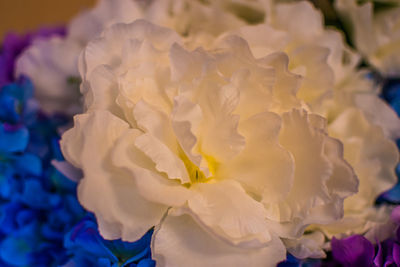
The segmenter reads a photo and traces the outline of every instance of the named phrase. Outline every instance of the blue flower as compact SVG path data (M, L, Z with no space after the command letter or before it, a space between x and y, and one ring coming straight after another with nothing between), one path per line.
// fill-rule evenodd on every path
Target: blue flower
M15 124L24 120L26 124L26 122L32 121L33 118L27 119L31 116L34 115L38 108L36 102L32 97L33 95L33 86L31 82L28 78L22 76L16 81L18 82L8 84L2 87L0 91L0 104L2 108L0 110L0 120L5 121L9 123Z
M321 260L319 259L298 259L292 255L288 253L287 255L287 259L284 261L278 264L278 267L316 267L321 266Z
M151 230L143 236L140 240L130 243L119 240L104 240L99 233L97 224L96 224L92 215L88 215L69 232L66 236L64 242L65 247L68 251L73 253L72 262L77 266L105 266L109 267L120 266L139 266L146 267L155 266L155 262L151 260L150 244L152 232Z
M47 116L40 112L33 98L33 85L26 77L22 77L14 83L8 84L0 89L0 101L3 105L0 114L0 266L47 266L64 264L68 259L67 252L63 246L64 235L86 214L75 197L76 184L64 177L53 168L50 162L54 158L60 158L61 153L57 141L59 137L57 129L69 121L55 116Z

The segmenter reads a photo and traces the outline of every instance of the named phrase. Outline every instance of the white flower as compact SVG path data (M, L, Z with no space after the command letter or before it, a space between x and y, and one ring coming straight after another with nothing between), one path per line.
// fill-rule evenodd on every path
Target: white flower
M273 5L266 17L267 21L263 24L243 27L233 31L248 41L251 49L256 56L261 57L273 51L283 51L289 54L289 69L294 72L303 75L304 79L297 94L298 97L307 103L310 109L328 119L328 132L344 143L344 158L350 163L359 179L360 183L359 192L353 196L345 200L345 209L343 225L337 222L328 227L321 226L328 237L345 232L349 234L361 234L366 232L376 225L383 223L389 218L390 212L386 212L386 217L382 215L374 217L370 213L383 213L373 208L376 197L393 186L398 181L393 170L398 162L398 153L396 145L390 140L399 137L400 129L400 122L395 112L377 96L378 91L372 82L366 76L366 70L357 72L355 68L359 61L359 56L345 45L341 34L334 30L324 28L322 15L309 2L302 1L294 3ZM289 240L286 244L291 247L290 252L300 258L313 256L312 252ZM373 242L378 238L373 236ZM378 222L375 218L382 218Z
M286 65L292 74L283 69L266 77L279 81L273 96L263 96L257 89L240 96L241 102L239 115L242 120L264 109L277 113L283 119L283 113L292 108L305 109L306 113L298 112L309 119L308 113L315 113L327 118L327 132L344 143L344 157L352 166L360 181L359 193L345 200L344 224L335 223L331 226L322 228L328 236L343 233L364 233L374 227L376 218L381 218L376 224L384 222L388 216L374 216L373 203L376 197L395 183L394 167L398 159L397 147L388 139L398 137L400 123L394 112L376 96L378 92L371 81L364 77L365 72L354 70L360 57L345 45L340 32L324 28L322 15L306 1L286 4L275 4L271 1L219 0L215 1L172 0L143 2L132 0L101 0L96 8L82 14L73 20L69 27L69 33L66 39L55 38L48 41L39 41L26 51L17 64L17 74L24 73L32 77L37 88L36 93L46 111L60 110L75 113L80 108L79 95L75 84L67 83L68 78L76 78L78 74L77 66L78 56L82 49L105 28L117 22L129 22L141 17L160 25L174 29L182 38L174 34L173 41L168 41L166 47L153 49L158 42L153 40L127 44L115 54L114 45L99 50L99 45L106 45L102 38L96 40L85 51L81 61L81 72L83 79L81 90L85 95L85 104L89 112L106 109L129 123L133 127L139 127L134 111L140 99L159 108L168 116L173 113L174 97L189 94L191 86L177 93L176 83L187 84L186 78L210 72L221 59L215 59L215 52L200 51L185 54L171 49L172 42L185 43L185 49L192 50L199 46L211 51L215 49L235 49L239 46L221 46L233 34L245 39L258 64L268 58L268 68L275 60L270 54L275 54L276 62L272 69ZM316 235L303 237L297 241L298 234L311 222L304 218L293 224L271 224L284 240L291 253L299 257L323 255L322 249L317 249L320 239L311 242ZM196 146L227 160L230 156L220 151L225 149L217 131L201 130L191 133L197 138L204 135L208 141ZM267 207L270 216L280 222L286 215L281 204ZM200 160L194 156L189 157L206 174L210 159ZM235 130L235 123L222 117L217 120L214 125L222 124L226 129ZM105 62L104 58L122 60L117 67L98 67ZM185 173L187 166L179 168L168 163L163 166L178 176L177 172ZM239 72L231 79L239 83L249 75L256 81L255 75ZM247 140L238 127L238 136L232 136L232 143ZM256 186L237 177L247 191ZM210 116L195 109L193 114L204 120ZM170 50L183 60L172 60L167 55ZM243 150L233 146L231 156ZM158 87L166 84L165 92L159 92ZM307 200L299 209L309 209ZM172 69L174 80L169 81L169 73ZM99 60L89 55L102 54ZM158 58L153 65L148 58ZM206 65L205 70L193 67ZM188 72L183 75L181 70L187 68ZM120 35L115 35L120 46ZM197 128L204 129L202 125L192 126ZM188 142L193 145L193 135ZM140 49L139 57L134 49ZM147 77L138 79L139 74ZM282 54L276 52L285 52L288 58ZM251 68L250 73L258 72ZM252 162L252 158L244 159ZM291 88L286 91L281 88ZM80 166L79 160L75 165Z
M39 100L42 109L48 112L60 111L73 114L80 111L79 75L77 63L79 54L86 45L88 41L97 36L104 30L104 28L117 22L130 22L141 17L141 7L136 1L128 0L100 0L94 9L84 12L73 19L68 27L68 33L66 38L55 37L45 40L35 40L33 44L18 58L16 65L16 75L25 74L31 78L35 86L35 97Z
M400 76L400 70L400 7L385 10L374 14L374 3L370 1L366 1L362 4L358 4L356 0L336 0L336 8L349 23L352 31L352 37L355 45L360 52L365 56L368 61L382 73L387 76ZM400 3L397 1L391 1L393 5Z
M34 43L26 50L23 53L16 63L16 74L19 75L23 74L28 76L34 84L35 88L35 97L40 103L40 107L47 112L60 111L65 111L69 113L76 113L79 109L79 100L80 96L79 89L79 73L77 69L77 58L82 48L80 45L73 41L64 40L62 37L53 37L45 40L40 39L34 40Z
M253 56L247 42L236 35L227 35L210 44L210 49L188 50L179 35L173 31L140 20L130 24L116 24L88 44L80 58L80 66L86 113L75 116L75 126L64 134L61 144L64 155L73 165L83 170L84 176L79 185L78 196L83 205L96 214L101 234L107 238L121 238L132 241L140 238L149 228L156 225L152 243L152 253L159 266L272 266L285 258L285 247L280 239L298 239L309 224L326 224L339 220L343 214L343 200L356 192L358 183L352 169L343 159L342 143L327 134L326 119L312 112L296 95L303 78L288 71L289 58L282 52L272 53L259 58Z

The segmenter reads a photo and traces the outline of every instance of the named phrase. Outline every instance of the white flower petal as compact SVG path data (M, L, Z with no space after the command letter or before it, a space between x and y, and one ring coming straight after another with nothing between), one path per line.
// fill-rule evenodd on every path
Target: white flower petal
M280 4L275 6L275 13L273 18L274 20L273 24L287 31L295 38L306 40L310 38L323 32L323 18L322 13L313 6L310 2L304 1L299 1L299 2Z
M173 131L170 118L166 114L155 107L150 105L144 100L139 100L141 101L137 102L133 110L133 114L136 121L138 127L147 133L149 133L170 148L171 150L176 151L177 149L177 141Z
M198 105L193 103L183 96L177 96L174 100L174 107L172 113L172 126L176 137L183 152L188 158L192 162L196 165L200 167L202 156L197 153L193 151L198 141L196 134L198 130L199 124L203 117L202 111ZM208 168L202 168L203 172L208 175Z
M149 133L146 133L136 138L135 142L135 146L139 149L150 158L156 165L156 169L161 172L165 172L170 179L178 179L182 181L182 183L189 183L190 181L189 175L183 162L180 158L163 143L155 137Z
M259 60L260 63L274 67L276 75L273 87L274 99L279 103L273 108L280 112L288 111L294 108L300 108L301 104L299 100L296 95L301 85L302 76L301 76L289 71L288 67L289 65L289 60L288 56L284 53L276 52L278 53L273 53Z
M284 240L285 245L288 249L289 253L290 253L294 256L299 259L312 258L325 258L326 254L322 248L325 243L325 237L320 231L316 231L309 234L303 235L300 239L296 240Z
M164 176L156 172L155 165L146 155L135 146L135 141L142 133L137 130L133 129L128 131L119 138L112 153L112 162L117 167L126 170L135 180L138 192L140 193L142 197L150 201L170 206L182 206L190 196L189 190L176 181L172 181Z
M349 163L343 160L344 154L344 149L343 145L339 140L331 138L326 138L324 148L325 154L329 159L332 165L333 170L330 178L327 182L328 187L332 195L336 195L337 197L344 198L348 197L358 192L359 181L356 176L353 169Z
M228 84L217 90L210 90L209 92L205 92L206 96L200 101L204 119L200 129L201 143L201 151L207 155L212 157L219 162L225 162L231 159L239 153L243 148L245 144L244 138L238 133L237 129L240 116L232 114L239 102L239 92L237 87L233 84Z
M278 138L281 126L281 120L279 116L273 113L262 113L251 117L239 125L239 132L246 138L246 146L242 152L234 159L223 166L221 172L223 177L235 179L241 183L249 191L261 198L264 203L273 203L285 198L292 186L294 173L294 161L290 153L283 148L278 142Z
M187 51L181 46L177 44L173 44L171 48L169 55L171 63L171 77L173 81L180 81L185 80L190 81L197 77L199 77L203 74L204 70L204 66L208 59L207 53L206 55L200 48L192 52Z
M77 66L78 56L81 50L81 46L71 41L65 41L58 37L54 37L48 40L44 40L38 39L19 57L16 63L16 76L23 74L31 78L35 86L35 96L40 102L43 109L48 112L59 111L76 111L76 107L71 107L71 105L78 105L77 100L79 95L78 84L69 84L68 79L79 77Z
M309 105L318 107L325 98L332 96L334 83L334 74L331 68L328 64L327 59L331 51L327 48L316 45L304 45L296 48L290 55L290 64L292 69L299 68L305 68L305 72L303 81L297 95L301 99L309 104Z
M85 49L85 55L84 59L86 64L86 72L90 74L95 67L99 65L106 64L113 68L117 68L122 61L119 56L124 48L124 45L130 40L146 40L152 44L157 50L164 51L168 50L171 45L176 42L180 44L181 40L180 37L173 31L169 29L154 25L144 20L138 20L130 24L115 24L102 33L102 37L92 40Z
M96 110L108 110L115 115L119 117L123 118L123 116L120 107L116 103L115 99L116 99L118 93L117 88L118 88L118 84L116 80L115 75L109 67L105 65L102 65L97 67L92 71L89 79L82 82L81 86L81 90L84 95L85 99L85 107L87 111Z
M64 154L70 162L79 162L84 174L84 178L80 181L78 189L78 197L83 206L96 214L100 225L100 230L104 237L109 238L121 237L125 240L133 241L138 239L154 225L158 224L167 209L167 206L150 203L140 196L135 184L135 180L117 169L110 162L110 151L114 146L116 141L128 128L127 123L116 117L107 111L98 111L88 114L75 116L77 126L67 131L62 138L61 145Z
M268 231L266 220L267 213L262 204L256 201L246 194L246 193L239 183L231 180L226 180L214 183L201 183L193 185L193 196L188 201L188 205L190 209L203 223L235 244L256 239L259 247L270 241L271 237Z
M156 261L157 266L185 266L189 265L195 267L211 266L209 267L226 266L238 267L245 266L253 267L262 266L276 266L277 263L285 259L286 255L285 249L281 241L274 235L271 241L265 247L257 249L245 249L233 246L218 239L214 236L201 228L190 216L186 215L177 217L168 215L162 223L153 236L152 245L152 253L153 257Z
M290 221L297 217L301 218L307 215L309 209L323 203L330 202L331 200L326 183L332 173L332 167L324 154L324 145L327 134L314 128L311 124L307 114L304 110L293 110L283 114L282 130L280 134L280 141L281 145L292 153L295 161L295 176L293 186L290 193L282 207L281 221ZM282 208L288 204L290 208L288 214L283 211L287 208Z
M372 124L380 126L384 132L385 136L393 140L400 138L400 119L394 110L387 104L377 96L372 94L358 94L355 96L355 100L357 107L361 109L364 113L366 117Z
M355 1L339 0L335 4L336 8L343 14L340 15L346 15L348 20L349 18L353 24L354 30L354 40L358 49L364 53L368 53L373 52L376 48L377 44L377 40L375 38L373 20L373 5L371 2L367 2L362 5L358 7Z
M286 32L275 29L270 25L266 24L259 24L257 25L245 26L240 28L232 33L236 34L242 37L249 42L250 48L253 54L256 58L260 58L266 56L271 53L279 51L283 51L289 40L289 36Z
M315 38L315 42L324 47L330 50L328 57L328 62L334 73L335 79L335 83L339 84L349 77L354 70L361 59L361 57L358 52L354 51L346 44L345 39L343 32L338 31L330 29L326 29L322 35Z
M351 197L345 201L346 206L351 210L362 209L369 205L372 205L376 197L383 192L394 186L397 180L393 167L397 164L399 155L395 144L391 141L385 138L382 129L369 123L363 114L362 111L356 108L348 108L334 121L329 126L329 130L332 135L342 141L344 145L344 157L353 167L360 181L359 193Z
M69 38L74 39L84 44L96 37L107 27L118 22L128 23L139 18L143 15L137 1L125 0L100 0L96 6L92 9L81 13L71 21L68 32Z

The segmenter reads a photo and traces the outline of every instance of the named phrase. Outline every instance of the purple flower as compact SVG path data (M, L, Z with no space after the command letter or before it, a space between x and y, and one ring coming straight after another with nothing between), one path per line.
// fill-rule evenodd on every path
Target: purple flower
M351 236L340 240L333 238L331 243L333 260L344 266L374 266L379 267L396 266L400 266L400 227L398 227L392 237L380 243L374 248L374 245L364 237L360 235ZM400 226L400 206L393 209L391 216L392 221Z
M399 266L400 266L400 246L398 243L391 239L390 239L378 244L378 251L376 257L374 258L374 262L375 266L379 267L394 266L392 265Z
M354 235L340 240L335 238L333 238L331 243L332 247L332 255L335 260L340 263L344 266L366 266L364 267L372 266L375 250L374 252L374 247L369 240L362 236L358 235Z

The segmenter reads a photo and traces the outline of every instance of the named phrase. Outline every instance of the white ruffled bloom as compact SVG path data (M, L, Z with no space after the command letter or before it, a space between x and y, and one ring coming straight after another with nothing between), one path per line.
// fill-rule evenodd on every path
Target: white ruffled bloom
M328 132L344 143L344 157L353 167L360 183L359 192L345 201L344 219L327 226L320 226L329 238L333 235L344 234L361 234L366 233L374 243L378 237L368 234L374 232L374 227L380 227L388 222L391 210L373 208L376 197L393 186L398 181L393 170L398 162L398 154L397 147L391 140L399 137L400 131L400 122L395 112L377 96L378 91L373 82L368 79L364 70L357 72L355 68L359 61L360 57L345 45L341 34L334 30L324 28L322 14L305 1L294 3L273 5L265 17L265 23L252 26L246 26L233 31L247 40L251 50L256 56L261 57L273 51L285 51L289 56L289 69L294 72L304 77L296 96L308 104L310 110L328 118ZM308 242L310 236L305 236L298 242L290 241L286 243L291 253L300 258L322 256L323 238L316 238L314 243ZM316 243L320 243L320 249L316 249Z
M390 210L375 209L374 204L376 197L393 186L397 180L394 169L398 161L398 151L391 139L399 138L400 122L395 112L376 95L380 92L371 80L366 77L367 70L356 71L356 67L361 57L347 46L341 33L335 30L324 28L322 14L306 1L282 4L273 4L269 1L226 1L222 0L210 3L206 6L213 9L223 8L225 14L234 15L248 22L258 22L254 25L231 23L231 27L217 28L202 24L200 18L194 25L200 26L185 28L188 42L194 47L199 44L206 47L213 43L215 32L239 35L247 41L252 52L257 57L262 57L276 51L283 51L289 55L289 70L304 77L296 96L305 102L312 111L328 118L328 131L344 143L344 158L351 163L359 179L360 185L358 193L345 201L345 214L344 219L329 226L323 226L323 231L329 238L336 234L366 234L374 243L377 236L369 235L376 228L386 224L389 220ZM317 238L316 242L304 244L302 239L297 243L293 241L286 242L290 252L300 258L324 256L322 238ZM247 10L245 17L239 10ZM260 16L260 7L263 12L264 16ZM317 250L316 243L321 244ZM354 126L349 128L344 132L347 126ZM217 25L214 21L210 25Z
M341 14L350 24L352 31L352 37L355 45L360 52L365 56L368 61L382 73L387 76L400 76L400 7L385 10L374 14L374 5L373 1L366 1L360 5L356 0L336 0L336 8ZM388 1L380 1L382 2L388 2L395 6L400 4L398 0Z
M174 29L181 37L174 34L173 41L163 41L165 47L160 48L158 42L130 36L131 39L138 39L139 43L124 44L117 54L110 47L104 51L98 47L106 44L104 37L93 41L85 51L81 61L82 89L88 111L106 109L129 123L129 127L143 130L134 113L141 99L164 112L170 121L176 109L170 108L187 103L174 102L175 97L189 94L190 88L178 91L176 84L190 84L186 79L199 83L197 76L188 73L209 73L217 62L215 49L235 49L221 46L229 36L236 35L244 39L258 64L266 57L275 64L287 64L292 75L282 70L268 77L281 83L277 88L293 88L288 91L277 89L273 96L264 96L257 90L240 94L241 103L249 103L236 114L242 120L250 115L247 110L259 111L265 109L281 116L291 108L306 109L306 113L298 112L309 119L307 113L315 113L327 119L326 131L344 144L344 158L350 163L359 179L359 192L345 201L344 220L322 227L325 235L373 232L373 228L386 222L390 213L372 208L375 197L395 184L394 166L398 160L397 149L390 138L395 138L399 131L400 123L394 112L376 96L377 90L365 76L365 72L355 72L360 57L345 45L341 34L334 30L324 28L322 15L310 3L302 1L296 3L274 4L270 1L221 0L217 1L172 0L143 2L131 0L101 0L96 8L80 15L72 21L67 39L54 38L48 41L38 41L22 56L17 65L17 72L31 76L37 88L37 96L47 111L71 109L75 113L79 95L76 89L66 82L69 77L78 77L77 58L82 49L105 28L117 22L130 22L138 18L146 18L154 23ZM284 213L286 204L265 204L259 194L252 191L259 184L250 184L240 176L235 178L250 196L264 205L276 233L283 238L288 250L298 257L323 257L323 239L317 232L297 239L305 226L311 223L326 223L330 220L320 222L306 219L310 212L301 219ZM207 176L214 159L207 155L215 153L225 161L234 156L219 155L219 150L224 150L223 140L210 138L214 132L203 130L203 125L192 125L191 141L193 155L187 152L190 160ZM103 230L108 237L120 237L123 223L105 210L120 204L98 204L105 206L98 209L82 200L88 208L95 211ZM188 52L186 58L172 49L172 42L181 43L181 50L194 50L200 45L207 51ZM235 129L235 123L222 117L209 128L221 123L224 129ZM238 84L249 75L259 84L254 74L233 74L230 79ZM245 144L249 137L242 134L238 122L237 137L228 140ZM187 166L178 168L168 162L164 167L179 176L176 172L187 173ZM97 54L104 53L103 57L87 59L89 49L97 49ZM79 188L89 187L98 182L84 178ZM198 121L208 120L211 115L202 111ZM87 120L91 126L95 120L82 115L77 123ZM307 213L309 202L304 202L297 208ZM171 49L183 60L172 59L168 55ZM157 68L149 61L157 54ZM78 161L74 164L85 169L84 164L95 165ZM232 155L242 150L233 145ZM174 137L177 125L167 134ZM175 70L190 69L183 75ZM135 58L135 49L140 49L139 58ZM276 61L271 59L271 54L279 55ZM207 66L198 70L191 65ZM169 172L155 168L165 176ZM175 148L174 152L180 161L179 151ZM340 207L333 211L339 217ZM354 187L343 188L353 193ZM199 109L195 108L191 115L195 116ZM117 67L107 63L115 59L111 64L122 64ZM115 186L107 190L112 195ZM98 67L105 62L107 57L106 67ZM202 105L191 99L202 110ZM172 69L174 78L168 78ZM285 52L289 58L281 54L275 52ZM126 168L115 163L118 169ZM249 155L247 159L250 165L252 159ZM254 165L258 165L260 161L254 160ZM273 70L281 65L272 65ZM162 205L176 207L170 203ZM110 157L105 151L103 157ZM277 189L276 195L283 194ZM125 237L133 240L128 233ZM153 225L160 221L156 218Z
M343 158L343 144L328 135L325 119L315 113L296 95L301 85L302 77L288 71L289 59L284 52L276 52L260 57L254 57L246 40L236 35L228 34L209 44L210 49L187 49L181 37L174 31L140 20L130 24L116 24L88 44L80 58L80 68L86 113L75 116L75 126L64 134L61 144L64 155L73 165L83 170L84 176L78 187L78 197L83 205L96 214L101 234L106 238L121 238L132 241L141 237L147 230L156 225L152 243L152 253L159 266L272 266L285 258L286 252L282 239L286 242L300 238L305 228L311 224L329 224L343 217L343 200L357 191L358 182L351 167ZM312 247L321 237L308 238L308 251L316 251Z

